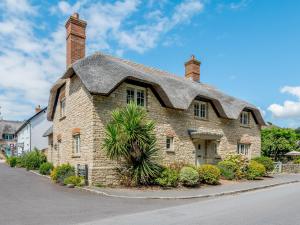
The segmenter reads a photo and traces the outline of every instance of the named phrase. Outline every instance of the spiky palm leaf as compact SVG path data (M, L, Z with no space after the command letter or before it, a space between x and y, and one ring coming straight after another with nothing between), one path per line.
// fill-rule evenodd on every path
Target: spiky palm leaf
M133 103L129 103L125 108L115 110L112 114L112 121L110 121L106 127L106 134L103 146L108 157L113 160L118 160L123 159L132 172L132 176L137 184L146 184L148 183L159 174L161 168L157 162L157 157L156 138L154 133L155 123L146 119L147 114L144 108L140 107Z

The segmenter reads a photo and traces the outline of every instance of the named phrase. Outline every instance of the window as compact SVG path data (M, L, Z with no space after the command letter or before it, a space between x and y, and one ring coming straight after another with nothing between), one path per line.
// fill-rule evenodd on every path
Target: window
M250 145L248 144L238 144L238 146L237 153L243 155L248 156L249 154Z
M60 111L60 116L63 117L65 116L65 111L66 101L65 97L61 99L60 104L60 108L61 106Z
M194 104L194 116L202 119L207 119L207 104L206 102L202 102L196 101Z
M132 87L128 88L127 89L126 98L127 104L131 102L135 102L138 106L140 106L144 107L145 105L145 90L143 89L130 88Z
M240 122L243 126L244 125L248 126L250 121L249 116L249 112L243 111L240 116Z
M174 151L173 144L173 137L166 137L166 150L169 151Z
M74 153L76 154L80 154L80 135L74 135L73 138L74 144L73 145L74 149Z
M6 140L13 140L14 139L14 135L12 134L3 134L3 139Z

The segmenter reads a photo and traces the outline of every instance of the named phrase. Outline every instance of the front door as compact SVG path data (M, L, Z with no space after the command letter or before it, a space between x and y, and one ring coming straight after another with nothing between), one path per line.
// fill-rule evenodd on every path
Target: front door
M196 166L201 165L206 163L205 158L206 160L206 149L205 142L206 141L203 140L199 141L195 143L196 151L195 150L196 156L195 156L196 158Z

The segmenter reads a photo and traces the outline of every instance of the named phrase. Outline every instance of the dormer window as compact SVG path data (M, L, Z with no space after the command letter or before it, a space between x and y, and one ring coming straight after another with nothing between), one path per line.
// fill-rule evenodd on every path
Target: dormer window
M250 113L245 111L242 111L242 112L240 116L240 123L245 126L249 126L250 122Z
M199 101L195 101L194 106L194 116L201 119L207 119L208 115L208 106L207 102Z
M126 100L128 105L130 102L134 102L139 106L145 107L144 106L146 105L145 90L144 88L140 88L128 87L126 91Z

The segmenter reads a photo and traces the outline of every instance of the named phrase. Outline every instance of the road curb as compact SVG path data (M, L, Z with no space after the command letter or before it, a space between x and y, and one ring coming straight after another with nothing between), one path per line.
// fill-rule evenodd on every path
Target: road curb
M87 187L75 187L78 189L82 190L96 194L108 197L120 198L131 199L196 199L216 197L231 195L248 192L264 189L290 184L295 183L299 183L300 181L296 180L293 181L285 182L284 182L273 184L256 187L253 188L243 189L232 191L218 193L212 194L201 195L183 196L172 197L168 196L131 196L119 195L109 194L103 191L102 191L91 189Z

